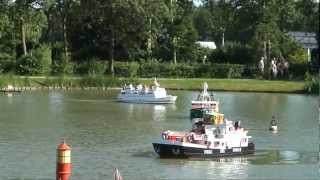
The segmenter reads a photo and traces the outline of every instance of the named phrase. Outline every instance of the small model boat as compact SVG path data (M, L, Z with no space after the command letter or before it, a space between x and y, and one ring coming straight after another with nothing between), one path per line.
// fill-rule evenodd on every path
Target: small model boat
M208 84L205 82L203 85L203 91L199 94L195 100L191 101L192 106L190 111L190 115L191 119L196 118L203 118L204 114L212 112L219 112L219 100L218 102L212 93L209 94L208 91Z
M165 88L161 88L159 83L158 83L156 79L154 81L154 86L150 89L146 86L142 86L141 84L135 87L131 84L130 85L123 88L118 96L118 101L122 102L135 103L142 103L163 104L171 104L176 102L177 96L167 95Z
M206 114L204 118L196 118L192 119L193 127L191 131L184 132L170 131L166 131L162 133L162 139L158 142L153 143L154 151L161 157L174 158L181 157L185 158L192 157L201 157L208 158L212 157L231 156L253 154L255 150L255 146L254 143L248 141L252 137L247 135L248 131L241 127L239 121L234 122L229 120L225 119L223 114L215 112L211 112Z
M0 92L8 93L21 92L22 92L21 89L18 89L11 85L7 85L6 87L0 89Z
M273 125L275 126L270 126L269 130L272 131L277 131L278 129L277 125Z
M269 130L272 131L276 132L278 129L277 123L275 119L275 116L272 116L272 121L271 119Z

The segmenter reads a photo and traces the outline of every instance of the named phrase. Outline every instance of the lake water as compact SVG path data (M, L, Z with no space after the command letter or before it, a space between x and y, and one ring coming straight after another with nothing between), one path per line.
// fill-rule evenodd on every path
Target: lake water
M216 95L220 101L220 111L224 113L227 118L234 120L241 120L242 125L248 128L257 149L256 155L230 158L204 159L160 159L154 152L151 143L159 138L162 130L188 130L191 126L189 118L190 100L197 96L197 92L185 91L171 91L171 93L177 95L178 99L175 105L150 105L117 103L115 98L118 91L74 91L70 92L62 91L25 92L8 97L4 94L0 94L0 179L35 179L55 179L56 148L64 136L72 147L73 179L78 180L112 179L112 170L117 166L125 180L160 179L298 179L319 179L318 155L319 147L318 97L294 94L216 92ZM273 114L280 123L279 132L275 134L267 130Z

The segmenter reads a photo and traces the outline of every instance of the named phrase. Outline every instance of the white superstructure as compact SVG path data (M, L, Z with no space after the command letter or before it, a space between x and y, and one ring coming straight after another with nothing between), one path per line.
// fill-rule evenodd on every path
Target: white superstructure
M216 149L222 152L228 149L241 148L248 147L249 139L252 137L247 135L248 131L241 127L239 121L235 122L223 118L223 114L219 113L211 113L207 114L214 117L213 123L210 123L201 121L197 122L193 122L194 126L192 131L188 132L167 131L163 132L162 137L162 143L165 143L175 145L180 145L188 147L196 147L206 149Z
M196 100L191 101L192 107L192 109L211 109L215 112L219 112L219 101L216 100L213 94L209 94L208 91L208 84L205 82L203 85L203 91L198 95Z
M149 103L162 104L175 103L177 96L167 95L165 88L161 88L159 84L155 78L154 85L151 89L148 87L140 84L135 87L131 84L130 85L123 88L118 96L118 101L122 102L141 103Z

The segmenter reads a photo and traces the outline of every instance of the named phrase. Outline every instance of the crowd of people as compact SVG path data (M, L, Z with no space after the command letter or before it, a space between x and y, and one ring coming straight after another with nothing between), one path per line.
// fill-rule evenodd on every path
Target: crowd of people
M262 75L263 74L267 73L270 74L273 79L282 78L288 78L289 76L289 62L282 58L282 59L274 57L271 60L268 68L266 72L265 70L266 64L266 58L262 56L259 62L259 69Z

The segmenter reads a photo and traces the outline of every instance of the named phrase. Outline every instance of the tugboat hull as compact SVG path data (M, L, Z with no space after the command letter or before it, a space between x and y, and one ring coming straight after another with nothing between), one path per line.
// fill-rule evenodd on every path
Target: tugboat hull
M253 143L249 143L248 147L236 147L228 149L213 149L201 148L191 147L179 145L167 144L157 143L153 143L153 146L156 153L162 158L189 158L193 157L208 158L220 157L229 156L236 156L254 154L255 148L254 144Z

